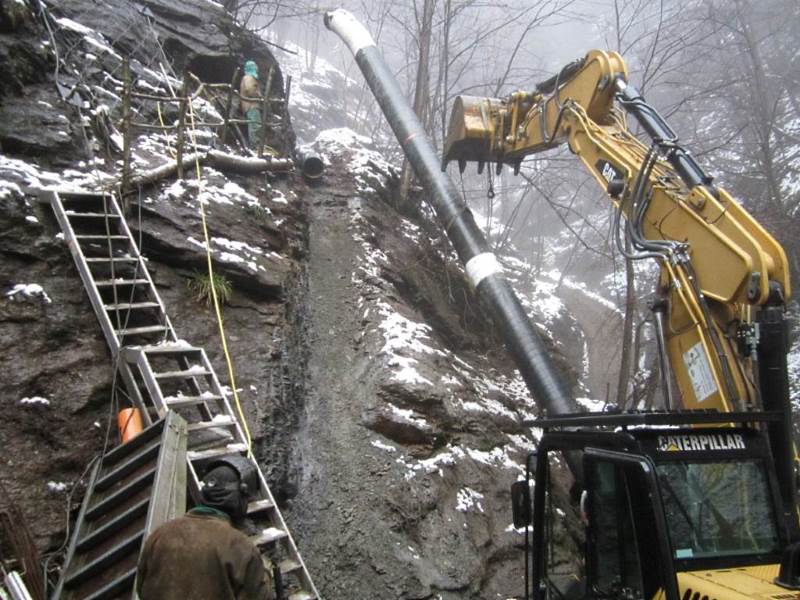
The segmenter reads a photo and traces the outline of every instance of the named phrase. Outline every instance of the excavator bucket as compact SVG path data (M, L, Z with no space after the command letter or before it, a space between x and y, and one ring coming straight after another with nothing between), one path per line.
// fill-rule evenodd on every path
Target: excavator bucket
M497 160L498 156L492 140L496 121L493 117L501 110L503 103L500 99L469 96L457 96L454 102L449 122L448 132L445 142L442 165L443 170L450 161L457 160L462 172L467 162L478 162L480 170L485 162Z

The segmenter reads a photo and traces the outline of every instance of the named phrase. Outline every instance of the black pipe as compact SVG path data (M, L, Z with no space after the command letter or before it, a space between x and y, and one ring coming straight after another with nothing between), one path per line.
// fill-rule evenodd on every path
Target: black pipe
M295 152L296 163L305 177L313 180L322 177L324 170L324 163L320 155L309 147L301 147Z
M501 333L534 399L540 407L552 415L579 412L577 404L571 396L551 360L547 349L502 273L499 264L455 186L448 176L440 171L440 161L420 122L383 59L370 34L349 12L339 9L325 15L325 25L342 38L354 54L356 61L416 174L422 184L439 219L465 267L477 295L484 302Z

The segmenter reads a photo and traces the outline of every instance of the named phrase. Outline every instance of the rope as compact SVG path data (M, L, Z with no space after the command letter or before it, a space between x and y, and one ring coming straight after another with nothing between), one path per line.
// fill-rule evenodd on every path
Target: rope
M233 365L228 349L222 314L214 282L212 255L204 205L201 199L199 206L206 250L209 281L210 288L224 354L233 396L238 415L245 434L247 447L248 457L253 458L251 435L243 411L237 390ZM194 149L196 178L199 186L201 179L201 169L195 134L195 117L193 107L193 102L188 102L190 121L189 135Z

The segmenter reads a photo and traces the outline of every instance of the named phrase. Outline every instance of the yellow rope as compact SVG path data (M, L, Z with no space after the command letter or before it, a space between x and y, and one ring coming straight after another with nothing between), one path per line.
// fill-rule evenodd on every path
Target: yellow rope
M252 442L250 433L239 398L236 386L233 364L228 349L221 310L214 282L214 277L211 248L203 201L199 201L201 219L205 243L209 280L209 285L211 292L224 354L227 366L229 378L236 407L246 438L248 456L252 458ZM196 177L198 182L198 190L201 180L201 171L195 133L195 119L192 102L189 100L190 130L190 137L194 149Z

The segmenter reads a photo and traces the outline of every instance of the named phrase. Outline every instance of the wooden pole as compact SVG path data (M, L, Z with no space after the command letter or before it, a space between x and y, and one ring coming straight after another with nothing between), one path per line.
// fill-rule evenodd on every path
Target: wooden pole
M419 54L414 95L413 110L423 124L428 122L425 114L429 93L430 52L432 33L432 27L435 5L434 0L424 0L422 23L419 33ZM401 173L400 198L406 201L414 174L408 160L404 159Z
M266 158L244 157L215 150L210 150L204 154L196 153L185 154L182 158L183 168L187 169L197 162L210 165L218 170L246 174L254 174L266 172L287 172L292 170L294 163L291 159L270 157ZM131 178L131 186L138 187L149 185L163 180L175 175L178 169L176 161L171 160L164 164L146 171L138 171L136 175Z
M270 110L270 103L269 99L271 91L272 80L274 68L272 65L268 72L267 79L265 83L265 92L262 100L261 121L260 142L258 155L259 157L263 156L266 141L266 137L268 118L268 114Z
M184 135L187 105L188 85L188 78L184 70L179 109L179 118L177 134L176 153L176 159L178 176L179 180L184 178L184 173L182 157L183 157Z
M228 91L225 108L223 128L221 134L221 140L222 144L227 144L227 136L229 124L231 117L231 113L233 106L234 88L240 72L242 68L238 67L234 72Z
M289 122L288 107L291 90L292 80L292 76L287 74L283 104L281 130L282 128L281 138L284 145L283 150L285 154L287 150L286 145L286 141L289 128Z
M123 213L127 215L129 207L129 202L127 196L130 187L131 153L131 96L132 88L129 59L125 58L123 61L123 120L122 124L123 134L123 168L121 188L122 204Z

